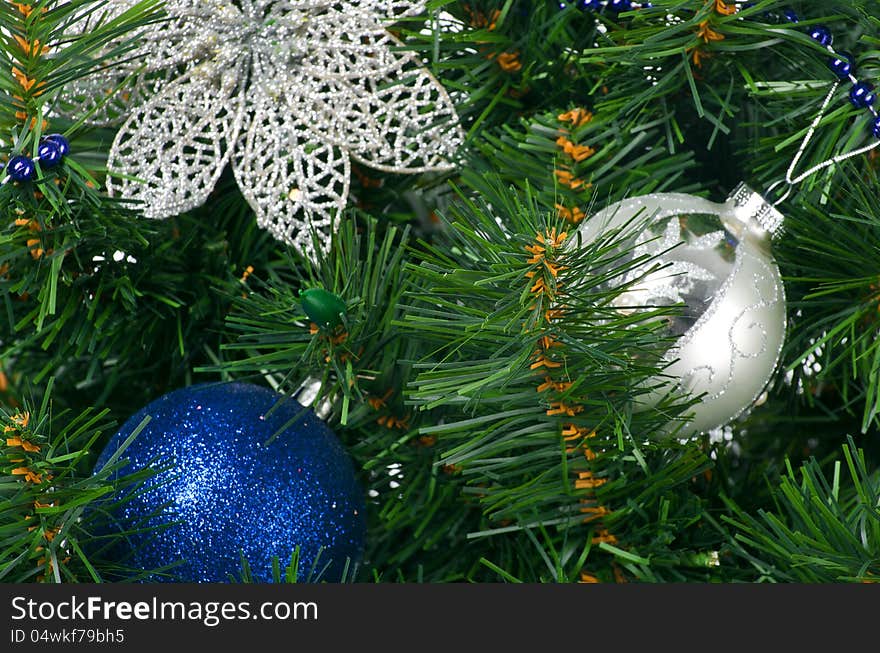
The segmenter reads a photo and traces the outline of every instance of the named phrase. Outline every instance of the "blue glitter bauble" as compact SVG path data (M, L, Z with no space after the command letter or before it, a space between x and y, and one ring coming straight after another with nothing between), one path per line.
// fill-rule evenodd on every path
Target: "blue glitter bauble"
M113 522L120 531L178 521L167 529L126 535L134 554L130 564L145 571L184 561L172 570L177 579L149 578L153 581L224 582L239 574L242 551L257 581L271 581L273 556L279 557L282 571L299 545L299 579L305 579L314 565L318 571L332 564L318 580L339 581L347 559L355 563L362 553L365 535L364 500L350 458L332 431L310 410L270 390L246 383L198 385L168 393L132 416L109 442L95 465L99 470L147 415L151 420L121 457L131 462L119 472L127 474L151 465L160 469L163 461L172 463L170 470L157 473L145 490L113 512Z

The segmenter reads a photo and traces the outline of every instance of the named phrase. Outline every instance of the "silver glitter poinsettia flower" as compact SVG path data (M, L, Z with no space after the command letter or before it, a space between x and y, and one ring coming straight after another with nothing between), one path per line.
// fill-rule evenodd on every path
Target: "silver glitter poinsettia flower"
M112 194L140 201L147 217L164 218L203 205L228 162L261 227L304 252L312 251L311 227L327 238L333 216L347 205L351 159L375 169L399 174L449 170L463 136L452 102L440 83L384 27L389 21L422 13L426 2L403 0L349 0L344 3L298 0L167 0L168 20L146 28L129 66L142 65L152 85L137 85L138 93L149 97L134 108L122 125L111 148L108 166L114 175L107 184ZM135 4L132 0L110 3L116 15Z

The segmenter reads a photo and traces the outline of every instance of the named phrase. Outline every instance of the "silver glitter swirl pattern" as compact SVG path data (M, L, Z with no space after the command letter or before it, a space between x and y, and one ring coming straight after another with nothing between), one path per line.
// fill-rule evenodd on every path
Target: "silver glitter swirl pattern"
M96 117L110 120L127 115L112 146L108 166L113 175L108 182L110 193L141 202L145 216L164 219L204 204L226 164L231 161L235 177L260 226L305 253L313 252L312 227L319 235L320 245L326 246L336 215L347 205L351 158L375 170L405 174L451 170L464 137L453 103L441 84L424 68L416 53L404 51L401 43L385 29L387 22L424 12L425 2L400 0L361 0L344 3L267 0L170 0L164 5L170 20L145 27L128 62L92 77L72 90L68 101L85 112L132 73L138 78L125 97L134 107L125 109L117 101ZM107 21L136 5L136 0L114 0L101 15ZM91 21L103 19L92 14L71 29L87 30Z
M736 382L741 388L754 385L747 402L740 397L725 423L738 417L752 405L764 389L767 381L762 375L752 380L748 375L755 371L746 363L751 362L761 365L762 361L770 363L767 377L772 372L781 353L784 341L779 334L784 333L786 324L784 307L785 297L778 268L750 246L746 241L737 248L735 267L706 311L666 355L668 362L676 361L669 371L681 378L681 386L686 390L706 392L704 403L720 400ZM720 328L726 328L727 348L719 350L726 355L726 364L720 366L694 363L710 340L717 344L713 352L718 353L718 340L711 336L719 330L712 322L720 322ZM767 316L781 314L781 324L767 324ZM718 314L733 312L733 317ZM731 298L731 293L737 293L739 297ZM742 372L740 366L750 368ZM749 298L744 306L744 296Z
M283 570L296 546L301 547L299 569L301 581L316 562L317 570L332 562L321 580L337 581L347 559L356 564L363 552L365 532L364 498L349 457L332 431L313 412L292 401L268 389L248 384L199 385L171 392L132 416L111 440L95 465L99 470L148 414L152 419L121 457L130 461L124 473L151 466L157 469L170 462L172 469L159 473L144 490L113 513L115 527L121 531L136 526L150 528L177 521L167 529L128 535L135 566L146 571L182 561L172 572L177 580L187 582L223 582L240 571L240 550L248 561L257 580L271 581L272 556L278 556ZM269 443L273 435L305 410L305 414ZM169 580L156 576L151 581Z

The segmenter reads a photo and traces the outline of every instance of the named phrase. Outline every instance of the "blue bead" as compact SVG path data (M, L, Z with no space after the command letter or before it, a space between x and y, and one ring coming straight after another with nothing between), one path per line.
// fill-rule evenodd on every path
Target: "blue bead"
M876 96L873 85L867 82L861 81L854 84L850 92L850 99L854 106L861 108L866 108L872 105L876 100Z
M95 465L99 471L148 414L152 419L120 456L129 463L116 474L171 465L148 480L132 499L115 506L112 498L106 507L111 517L99 532L110 535L140 525L146 532L130 531L125 539L132 557L125 562L144 571L179 562L172 580L191 582L227 582L227 574L238 575L241 549L257 581L268 582L272 577L272 556L278 556L283 570L296 546L300 547L299 580L305 580L313 564L318 571L333 563L319 580L338 581L347 558L355 565L362 553L365 539L365 498L346 450L324 421L298 403L266 388L244 383L194 385L162 396L131 417L110 441ZM152 576L147 582L169 580ZM176 522L159 531L154 528Z
M55 167L61 163L63 156L60 146L54 141L48 139L41 142L37 151L41 167L47 169Z
M873 120L872 127L872 132L875 137L880 138L880 116L878 116Z
M832 57L829 61L829 66L834 73L840 78L845 79L852 73L853 67L853 56L846 53L841 53L836 57Z
M6 171L9 176L13 181L20 182L31 181L36 175L36 167L32 159L23 155L16 155L11 158L7 164Z
M820 25L809 27L808 35L822 46L828 46L832 44L833 38L831 32L827 27Z
M68 139L64 136L60 134L52 134L45 137L45 141L53 141L60 147L62 156L68 156L70 152L70 145Z
M632 0L610 0L607 4L607 9L614 13L619 13L632 10Z
M798 23L799 19L795 11L790 9L783 10L784 17L789 21L794 23Z

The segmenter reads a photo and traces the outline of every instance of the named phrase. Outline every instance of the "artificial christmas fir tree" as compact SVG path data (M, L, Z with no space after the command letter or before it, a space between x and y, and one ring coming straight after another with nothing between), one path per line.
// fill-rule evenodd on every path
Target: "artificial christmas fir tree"
M4 430L0 492L0 578L8 582L187 580L186 559L212 567L203 580L411 582L872 582L880 573L877 328L880 231L875 148L880 142L875 94L879 2L561 1L361 0L349 3L44 0L28 4L0 1L1 284L4 291L0 392ZM348 547L282 524L317 524L333 503L359 506ZM310 488L293 470L328 456L354 463L343 501L322 479ZM226 401L224 392L256 385L280 402L258 407ZM186 410L159 411L160 398L211 392ZM310 429L335 432L346 451L311 447ZM226 497L211 530L191 527L211 513L205 497ZM223 554L202 559L207 537ZM219 419L189 419L209 405ZM253 515L256 494L271 514Z

